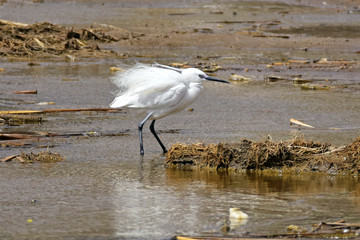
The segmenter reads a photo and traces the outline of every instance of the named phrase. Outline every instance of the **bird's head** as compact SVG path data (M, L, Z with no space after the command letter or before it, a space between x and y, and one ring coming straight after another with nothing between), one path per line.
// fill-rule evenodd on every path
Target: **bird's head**
M186 68L188 69L183 69L181 73L185 81L189 83L192 82L197 82L199 83L203 81L203 80L214 81L225 83L231 83L227 81L215 78L209 76L202 71L196 68Z

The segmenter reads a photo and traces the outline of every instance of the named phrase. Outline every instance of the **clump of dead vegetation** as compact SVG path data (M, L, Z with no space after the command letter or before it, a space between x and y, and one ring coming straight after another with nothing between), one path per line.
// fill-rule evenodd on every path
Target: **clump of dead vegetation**
M105 54L116 55L116 53L111 51L101 50L98 43L105 43L116 42L122 40L127 40L140 37L141 35L132 33L127 30L108 25L88 28L69 28L47 22L31 24L20 23L3 20L0 20L0 56L37 57L42 57L66 54L74 54L84 56L90 53L96 53L102 56Z
M0 112L0 125L17 125L24 124L41 123L43 122L43 118L39 116L27 115L6 114L1 114Z
M296 171L313 171L333 173L348 173L357 174L360 170L360 138L358 138L352 143L346 146L337 147L330 144L311 141L306 140L300 137L297 137L291 140L276 143L269 140L255 142L245 139L238 143L226 144L212 144L206 145L202 143L197 143L188 145L182 144L174 144L166 155L166 165L171 166L191 165L201 167L222 168L226 169L229 168L247 170L255 170L276 169Z
M59 162L65 160L65 157L59 154L60 153L55 153L48 151L42 151L38 153L26 153L22 152L21 154L17 155L13 155L0 159L0 162L12 162L31 163L37 163L35 162L42 163L50 163Z

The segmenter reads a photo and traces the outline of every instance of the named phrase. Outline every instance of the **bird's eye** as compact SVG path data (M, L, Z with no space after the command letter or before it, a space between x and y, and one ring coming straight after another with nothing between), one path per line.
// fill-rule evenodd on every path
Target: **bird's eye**
M199 74L200 79L201 78L205 78L206 76L207 75Z

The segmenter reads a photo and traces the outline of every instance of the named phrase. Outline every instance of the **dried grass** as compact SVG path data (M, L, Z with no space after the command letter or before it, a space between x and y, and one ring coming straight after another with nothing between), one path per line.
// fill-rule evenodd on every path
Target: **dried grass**
M29 163L39 162L46 163L59 162L65 160L65 158L61 155L59 153L55 153L48 151L42 151L38 153L21 153L20 156L24 161L24 162Z
M43 57L60 55L65 54L74 54L82 56L87 56L87 54L95 52L99 55L107 55L112 56L117 55L113 52L99 49L98 43L103 43L116 42L122 40L128 40L131 38L140 36L135 35L135 36L126 30L113 27L102 27L83 29L73 28L69 28L47 22L31 24L23 24L2 20L0 18L0 56L15 56L22 57L26 56L33 57Z
M228 168L252 170L278 169L296 171L314 171L334 173L348 173L357 174L360 170L360 137L352 143L346 146L336 147L329 144L310 141L298 137L291 140L277 143L267 140L255 142L245 139L238 143L224 144L223 143L206 145L202 143L197 143L188 145L182 144L176 144L172 146L166 156L166 164L169 166L173 165L177 166L186 165L215 168Z
M26 153L22 152L22 153L18 155L14 155L10 156L0 159L0 162L12 162L31 163L36 163L34 162L41 163L50 163L59 162L65 160L65 157L59 154L60 153L55 153L48 151L42 151L38 153Z

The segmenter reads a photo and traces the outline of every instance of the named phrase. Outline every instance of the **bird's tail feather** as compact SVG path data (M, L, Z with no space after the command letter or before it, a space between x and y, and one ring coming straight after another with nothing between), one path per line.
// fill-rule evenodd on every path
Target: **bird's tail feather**
M112 108L120 108L126 106L126 103L125 105L121 98L121 96L118 97L117 96L109 106Z

